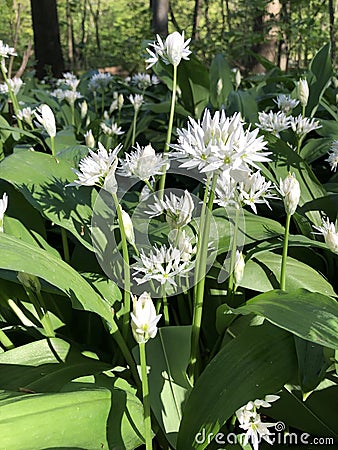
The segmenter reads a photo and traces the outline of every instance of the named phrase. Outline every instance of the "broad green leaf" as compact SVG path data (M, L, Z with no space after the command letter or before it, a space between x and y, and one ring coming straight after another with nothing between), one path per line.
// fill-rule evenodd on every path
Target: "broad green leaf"
M244 91L240 90L238 91L232 91L229 93L227 105L227 114L230 115L234 114L236 112L240 112L245 119L249 122L253 123L257 122L258 116L258 108L257 103L254 97L250 91Z
M111 368L108 364L104 363L92 358L87 357L81 354L80 350L59 338L51 338L51 339L32 342L0 354L0 366L1 374L0 385L1 389L16 391L23 389L35 392L58 392L67 383L81 376L100 373Z
M186 370L189 362L190 352L190 344L191 326L181 326L179 327L171 327L159 328L156 338L151 340L147 344L147 364L150 368L149 373L149 387L151 408L159 424L163 430L171 446L176 448L177 435L182 418L184 405L186 399L191 388L186 375ZM139 356L138 347L133 350L135 357L139 362Z
M332 143L332 139L327 138L317 139L309 139L306 143L302 148L300 153L301 157L305 160L310 164L323 156L327 154L330 149Z
M269 415L277 420L285 423L286 425L307 433L311 435L307 437L310 443L313 436L329 437L332 436L338 438L337 428L338 418L337 402L338 398L338 387L336 383L324 380L318 387L304 402L302 399L302 393L296 388L289 386L280 393L280 399L276 402L266 411ZM334 448L333 441L330 446L321 445L317 447L328 449Z
M130 392L117 389L92 388L71 392L20 395L16 392L4 391L0 399L0 408L1 412L0 421L1 445L3 449L20 450L37 450L57 448L79 448L90 450L120 448L131 450L142 444L143 424L142 404Z
M325 377L327 370L331 363L326 355L323 347L317 344L305 340L295 336L295 345L297 354L299 369L299 383L303 393L308 393L314 390Z
M232 73L230 67L225 58L223 54L217 54L211 62L209 75L210 81L210 101L214 108L219 109L225 106L229 93L233 91L232 78Z
M249 260L246 264L243 278L240 284L243 287L261 292L279 288L281 266L282 260L282 256L271 252L263 252L255 255L255 260ZM310 266L288 256L286 264L286 289L290 290L302 287L313 292L318 292L325 295L335 296L336 294L331 285L326 279Z
M91 250L90 226L92 211L92 206L95 200L95 190L85 188L65 187L67 183L73 181L75 177L71 169L72 165L65 160L55 158L50 155L31 151L11 155L0 163L0 177L15 186L34 207L45 217L54 223L69 230L82 244Z
M72 302L74 308L95 312L110 323L112 320L112 313L109 306L78 273L70 266L61 260L43 250L28 244L22 241L7 235L1 233L0 238L0 252L2 256L0 259L0 268L10 270L17 272L21 271L32 274L44 280L57 287L71 298Z
M310 64L309 71L308 80L310 91L308 102L305 112L308 117L313 117L318 107L321 98L325 90L329 85L331 78L333 75L330 51L331 47L329 43L321 48L317 53L313 59Z
M210 432L214 436L222 426L235 412L239 408L251 400L258 398L263 398L268 394L274 394L293 377L297 369L297 365L293 340L290 334L268 324L256 327L249 327L242 334L222 348L205 369L191 392L185 407L177 443L177 450L196 449L202 450L208 446L208 440L200 444L195 441L199 433L205 432L207 437Z
M274 290L259 295L251 299L243 306L242 306L231 311L237 314L254 314L262 316L275 325L289 331L299 337L317 344L331 348L338 349L338 304L336 300L318 293L312 293L305 289L297 289L288 291Z

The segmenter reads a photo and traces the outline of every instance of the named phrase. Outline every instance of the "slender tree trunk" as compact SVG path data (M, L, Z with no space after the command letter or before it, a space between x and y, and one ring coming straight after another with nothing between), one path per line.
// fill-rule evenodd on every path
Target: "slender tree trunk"
M193 22L192 35L191 37L193 41L195 41L199 40L200 35L199 37L200 32L199 27L200 29L200 21L202 10L202 6L203 0L195 0L195 5L194 9Z
M31 6L34 35L34 43L35 57L37 61L36 66L36 76L41 80L48 72L49 69L54 77L61 77L64 70L64 62L61 49L59 27L56 0L31 0Z
M276 63L277 46L278 22L281 6L279 0L273 0L267 3L265 11L257 12L254 23L254 32L262 34L263 42L253 47L253 52L273 63ZM254 73L258 73L265 72L265 68L258 62L254 62L251 69ZM272 22L271 26L267 26Z
M229 4L229 0L225 0L226 10L226 17L228 28L229 33L232 29L231 17L231 13Z
M331 51L331 57L333 66L335 65L336 51L336 47L335 30L334 26L335 10L335 4L334 0L329 0L328 4L329 12L330 33Z
M290 40L291 24L290 26L291 10L290 0L283 0L280 13L280 22L281 34L282 38L278 41L278 48L277 63L281 70L287 71L288 70L290 50L291 43Z
M68 58L71 68L74 69L75 58L74 55L74 41L73 24L71 12L70 2L71 1L67 0L66 5L66 12L67 34L67 40L68 54Z
M81 22L81 35L79 47L78 57L80 65L86 67L86 56L85 47L87 40L87 25L86 27L87 17L88 7L87 0L83 0L83 5L81 13L82 13Z
M101 2L102 1L98 0L96 9L95 12L91 1L88 2L94 23L95 29L95 33L97 49L99 51L101 50L100 31L99 25L100 26L99 22L101 10Z
M163 36L168 36L168 24L169 4L169 0L150 0L150 6L152 10L152 26L154 33Z

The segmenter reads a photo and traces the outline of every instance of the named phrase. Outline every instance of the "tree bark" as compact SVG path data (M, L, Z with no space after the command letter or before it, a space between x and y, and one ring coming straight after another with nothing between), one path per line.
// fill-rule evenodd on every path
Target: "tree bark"
M31 0L31 6L34 37L34 45L35 57L37 61L36 66L36 75L40 80L50 71L54 77L61 77L64 70L64 62L61 49L59 27L57 12L56 0Z
M169 4L169 0L150 0L150 4L152 11L152 26L154 33L163 36L168 36L168 24Z
M74 49L75 45L74 44L74 40L73 23L72 19L70 1L68 0L66 2L66 11L67 33L67 39L68 55L68 59L72 70L73 69L74 69L75 58Z
M195 5L194 9L193 22L192 35L191 37L193 41L195 41L199 40L199 28L201 15L202 9L202 0L195 0Z
M278 26L277 25L281 8L281 4L279 0L272 0L267 5L265 11L259 12L255 18L254 25L254 32L265 34L265 38L262 43L252 47L253 52L273 63L276 63ZM254 62L251 68L252 72L257 73L265 72L265 68L258 62ZM267 27L268 22L272 23L271 27Z
M328 4L329 10L329 14L330 32L331 52L331 57L333 66L335 66L336 52L336 47L335 30L334 26L335 10L335 4L334 0L329 0Z

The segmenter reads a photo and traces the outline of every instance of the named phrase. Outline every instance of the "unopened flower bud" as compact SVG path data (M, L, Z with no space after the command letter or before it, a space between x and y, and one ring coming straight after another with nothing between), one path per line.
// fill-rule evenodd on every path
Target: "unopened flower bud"
M158 328L157 329L157 324L161 317L161 315L156 315L155 307L149 293L145 292L138 298L134 297L133 302L133 311L131 314L131 322L132 332L135 339L137 343L146 343L150 338L154 338L156 336Z
M304 107L307 105L309 96L309 87L306 79L300 79L297 84L298 97L302 106Z
M94 148L95 146L95 141L94 137L92 133L92 130L90 129L84 134L86 146L90 148Z
M81 119L83 119L87 116L88 110L88 105L85 99L81 104L80 106L81 108Z
M124 99L123 94L119 94L118 99L118 106L119 110L121 110L123 106L124 102Z
M135 246L135 240L133 224L131 219L128 213L121 208L122 220L124 229L128 242L133 246Z
M236 250L236 259L234 269L234 278L235 284L237 287L240 283L242 279L244 274L245 262L242 252Z
M240 70L237 67L235 74L235 83L236 89L238 89L241 83L241 79L242 79Z
M297 208L299 201L301 192L300 191L300 187L299 183L295 177L295 174L289 173L285 179L283 180L280 179L280 192L283 197L284 204L285 210L288 215L293 215Z
M35 116L39 123L43 126L50 137L55 137L56 135L56 128L55 117L53 112L51 108L46 104L42 104L40 107L35 110Z

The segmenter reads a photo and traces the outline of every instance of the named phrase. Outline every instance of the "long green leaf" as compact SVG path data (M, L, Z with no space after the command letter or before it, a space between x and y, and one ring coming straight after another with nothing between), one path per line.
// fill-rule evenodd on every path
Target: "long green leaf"
M235 314L249 314L253 313L264 317L272 323L306 340L334 349L338 349L338 302L322 294L309 292L305 289L298 289L289 292L278 290L267 292L259 295L251 299L243 306L232 310Z
M201 438L202 434L214 436L221 427L234 413L237 409L252 400L276 392L296 374L297 366L292 335L268 324L257 327L250 327L242 334L225 346L208 365L198 380L188 399L185 409L177 443L177 450L196 449L202 450L208 446L208 438L202 443L196 442L196 437Z

